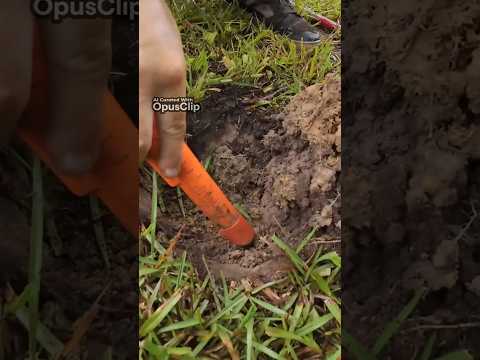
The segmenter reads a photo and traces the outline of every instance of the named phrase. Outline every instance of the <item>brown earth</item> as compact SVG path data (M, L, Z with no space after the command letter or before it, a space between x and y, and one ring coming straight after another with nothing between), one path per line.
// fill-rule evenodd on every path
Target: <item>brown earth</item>
M406 359L422 349L436 327L438 336L433 357L461 348L469 349L476 359L480 356L480 326L461 326L466 323L477 323L480 318L480 224L476 216L480 198L480 109L479 104L480 26L480 7L478 2L470 3L459 1L394 2L381 6L376 2L367 0L353 3L345 9L343 95L343 201L342 217L344 326L364 344L372 344L387 323L399 313L412 296L412 290L425 286L429 292L400 334L393 341L381 358ZM415 326L427 326L413 332Z
M90 327L79 351L89 359L96 359L98 355L106 351L106 345L113 345L114 359L128 359L129 354L135 354L138 344L130 334L137 332L137 319L135 315L138 304L137 286L138 266L137 258L138 248L137 242L123 230L114 218L103 209L101 218L94 220L90 211L88 198L77 198L69 193L49 172L44 171L44 188L47 205L45 212L45 237L41 283L40 320L63 342L67 342L73 334L73 323L89 309L103 290L111 283L106 295L100 302L100 310ZM0 171L3 175L0 184L0 231L2 235L0 241L0 302L7 299L7 283L11 285L17 294L24 290L28 277L28 261L30 242L31 187L30 176L23 166L9 156L0 156ZM24 359L27 346L25 331L12 317L2 324L9 336L2 338L9 359ZM111 267L108 271L94 234L93 223L100 221L104 230ZM22 147L18 145L15 150L21 151ZM120 296L124 301L117 301Z
M340 169L340 81L330 76L324 83L311 86L291 100L290 104L280 114L272 115L248 105L257 94L235 88L227 88L220 94L210 97L203 105L206 110L189 119L191 137L188 143L201 159L212 157L211 174L230 199L248 213L257 232L257 236L252 246L244 249L232 246L217 235L218 229L210 223L185 198L186 218L182 216L175 191L167 190L162 194L167 203L167 213L159 212L160 238L166 242L175 235L182 224L186 225L177 250L187 252L201 274L205 271L203 256L214 273L224 272L227 278L259 277L266 281L271 280L279 272L284 272L290 268L288 261L271 242L271 235L276 234L292 246L296 246L314 226L318 229L314 238L304 251L303 256L308 257L320 246L338 247L340 230L340 188L338 180ZM144 216L149 217L150 199L147 190L142 196Z

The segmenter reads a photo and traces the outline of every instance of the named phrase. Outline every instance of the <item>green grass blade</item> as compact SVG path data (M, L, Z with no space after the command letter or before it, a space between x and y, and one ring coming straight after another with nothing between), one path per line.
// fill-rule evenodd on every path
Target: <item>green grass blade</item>
M335 252L334 251L330 252L321 256L318 260L318 262L327 261L328 261L332 262L335 266L340 267L341 267L341 259L339 255Z
M217 331L216 327L214 324L212 327L212 331L209 332L198 344L193 351L193 355L196 356L201 352L212 338L216 335Z
M252 360L254 359L253 348L253 344L254 330L253 332L254 324L254 320L250 319L247 324L246 326L247 330L246 339L246 348L247 360Z
M46 328L39 320L37 327L36 339L41 346L54 358L60 355L63 351L64 345L59 339L54 336L48 328ZM18 320L24 327L28 329L29 325L29 310L25 307L20 307L15 314Z
M255 305L251 305L249 309L241 321L238 327L238 328L242 328L247 325L252 318L254 318L256 313L257 309Z
M259 351L265 354L271 358L279 360L284 360L279 354L270 349L266 346L257 342L253 341L253 346Z
M156 228L157 220L158 198L158 191L157 176L156 172L152 172L152 188L151 211L150 228L151 248L151 254L153 254L155 247L154 245L156 240Z
M340 308L336 302L331 299L327 299L325 302L325 304L329 310L332 315L333 315L340 325L341 325L341 312Z
M44 207L43 190L42 167L40 160L34 156L33 173L32 219L30 253L30 262L29 281L31 288L31 294L29 304L30 317L29 318L29 351L31 360L35 360L37 356L36 346L37 342L36 337L39 318L39 304L40 282L42 263L43 237L44 233L44 216L43 211Z
M302 327L302 328L298 329L296 333L301 336L307 335L320 328L334 318L335 317L331 314L327 314L322 316L311 321Z
M362 344L347 332L344 330L342 330L342 346L346 347L349 353L353 355L356 360L376 360L376 356L368 351Z
M178 290L165 302L148 318L142 326L140 330L140 336L143 337L145 336L156 328L169 313L174 307L182 297L183 293L182 289Z
M273 313L274 314L281 316L287 316L288 314L287 312L277 307L259 299L253 298L253 297L249 299L259 306Z
M244 294L241 294L240 296L227 307L226 307L222 310L214 317L207 323L207 327L213 324L236 307L239 306L243 307L244 304L248 301L248 297Z
M297 253L300 253L308 243L312 240L316 233L318 229L318 227L314 227L307 235L298 246L296 250Z
M269 337L283 339L290 341L296 341L305 345L313 351L320 352L320 348L311 338L305 337L300 336L290 331L278 328L267 327L265 332Z
M429 338L425 347L419 359L420 360L430 360L431 358L432 353L434 344L436 340L436 333L433 333Z
M181 321L164 327L158 330L157 333L161 333L165 332L174 331L187 328L193 327L202 323L200 319L189 319L187 320Z
M415 295L399 314L396 319L392 321L388 324L383 332L377 340L372 350L375 355L381 354L380 353L388 343L393 336L397 333L401 325L410 315L416 307L418 303L423 296L425 291L422 289L416 291Z
M285 252L288 257L289 257L293 264L299 271L302 275L304 274L307 269L306 265L299 255L284 242L278 237L274 234L272 237L273 242L283 251Z
M297 335L294 333L287 330L281 329L279 328L267 327L265 332L268 336L276 338L280 338L290 340L290 341L295 340L303 343L303 341L302 337Z
M338 347L338 349L327 357L326 360L336 360L341 359L341 347Z
M318 288L323 293L328 296L332 296L332 292L328 283L321 275L315 272L312 272L310 275L314 283Z
M6 304L4 310L5 314L15 314L19 308L26 306L30 299L32 295L32 287L29 283L24 289L21 294L15 297L11 302Z
M469 352L465 351L456 351L458 352L453 352L436 359L434 360L474 360L473 356L471 356Z
M113 348L110 346L108 346L104 353L102 357L102 360L113 360Z

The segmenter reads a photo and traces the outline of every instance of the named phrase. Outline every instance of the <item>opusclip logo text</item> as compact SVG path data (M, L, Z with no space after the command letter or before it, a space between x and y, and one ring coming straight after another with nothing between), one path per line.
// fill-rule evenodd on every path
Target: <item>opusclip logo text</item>
M55 22L60 22L66 18L108 18L114 16L128 16L129 20L134 20L139 12L138 5L138 0L134 1L122 0L31 0L31 6L33 14L39 17L46 17L50 18Z

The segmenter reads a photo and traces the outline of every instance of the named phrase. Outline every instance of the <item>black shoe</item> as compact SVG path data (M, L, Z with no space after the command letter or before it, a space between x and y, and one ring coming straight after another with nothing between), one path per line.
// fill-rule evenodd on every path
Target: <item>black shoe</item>
M320 32L303 18L297 14L293 6L286 0L240 0L239 4L255 14L267 25L277 32L287 36L294 41L308 45L318 45L321 41Z

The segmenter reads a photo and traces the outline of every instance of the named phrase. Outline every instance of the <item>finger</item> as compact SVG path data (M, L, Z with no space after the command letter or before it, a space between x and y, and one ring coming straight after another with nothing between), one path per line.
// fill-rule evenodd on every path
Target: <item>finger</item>
M0 146L5 145L12 134L17 122L25 108L29 99L32 73L33 22L28 1L0 1L0 49L2 49L0 60Z
M151 0L146 0L140 8L140 91L151 95L148 99L148 109L151 109L151 104L153 97L186 97L186 68L181 39L174 19L165 1ZM186 129L186 113L173 113L155 114L157 124L159 144L159 157L157 161L167 177L177 177L180 169L182 154L182 146L184 141ZM148 114L143 122L147 123L152 117Z
M111 65L111 21L107 19L65 19L61 24L55 24L47 20L41 21L41 32L46 49L49 69L49 92L51 115L51 120L48 138L52 155L60 169L66 173L77 174L88 172L94 165L100 152L101 130L101 123L103 112L103 101Z
M160 143L160 155L159 162L160 166L168 177L177 177L180 171L182 159L182 147L184 142L186 130L186 118L185 113L168 112L170 113L159 114L157 118L158 124Z
M140 94L139 101L139 166L143 163L150 150L152 144L153 126L153 111L151 106L152 102L151 98L144 94Z

